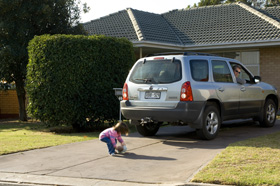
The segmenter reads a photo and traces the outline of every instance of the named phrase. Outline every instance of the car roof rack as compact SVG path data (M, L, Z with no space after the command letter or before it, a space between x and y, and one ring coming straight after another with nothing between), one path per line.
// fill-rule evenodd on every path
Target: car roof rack
M195 55L210 56L218 56L214 54L205 53L195 52L167 52L165 53L159 53L149 54L145 57L157 56L168 55L182 55L186 56Z

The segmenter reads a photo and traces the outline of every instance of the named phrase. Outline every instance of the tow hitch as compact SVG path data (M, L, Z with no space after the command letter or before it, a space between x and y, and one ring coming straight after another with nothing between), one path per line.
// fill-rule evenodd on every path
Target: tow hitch
M154 122L151 117L146 117L141 119L141 123L139 124L144 125L145 124Z

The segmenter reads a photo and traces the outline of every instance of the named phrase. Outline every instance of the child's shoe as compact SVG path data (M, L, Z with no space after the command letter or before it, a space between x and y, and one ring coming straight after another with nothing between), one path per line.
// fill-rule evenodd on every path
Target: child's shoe
M111 156L115 156L117 154L113 153L111 154L109 155Z

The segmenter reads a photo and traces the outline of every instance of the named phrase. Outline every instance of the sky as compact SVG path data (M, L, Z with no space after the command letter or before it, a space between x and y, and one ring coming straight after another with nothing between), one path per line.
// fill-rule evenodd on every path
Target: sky
M124 10L127 8L131 8L148 12L161 14L175 9L181 9L185 8L189 5L193 6L195 2L196 3L200 2L200 0L169 0L165 1L161 0L81 0L81 4L86 3L90 7L90 11L86 14L82 13L81 16L81 23L83 23L114 13Z

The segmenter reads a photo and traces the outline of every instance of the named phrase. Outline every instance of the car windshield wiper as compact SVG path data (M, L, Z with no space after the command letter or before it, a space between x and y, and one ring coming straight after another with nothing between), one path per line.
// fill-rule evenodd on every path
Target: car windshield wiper
M140 80L146 82L144 83L152 82L152 80L150 79L137 79L139 78L135 79L136 80Z

